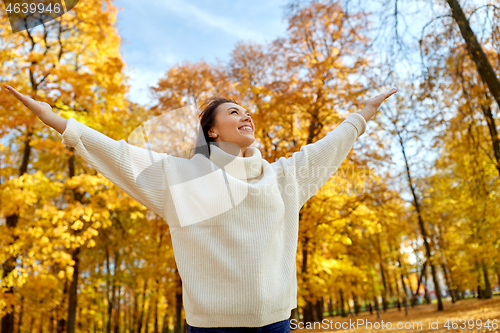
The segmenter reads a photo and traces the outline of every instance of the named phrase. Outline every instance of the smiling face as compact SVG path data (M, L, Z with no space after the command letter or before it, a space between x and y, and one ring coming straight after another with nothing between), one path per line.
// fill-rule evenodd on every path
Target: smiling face
M238 146L243 153L255 140L254 134L255 132L255 126L250 116L249 112L239 105L232 103L223 103L217 107L215 120L215 124L208 133L209 136L213 138L216 143L232 143Z

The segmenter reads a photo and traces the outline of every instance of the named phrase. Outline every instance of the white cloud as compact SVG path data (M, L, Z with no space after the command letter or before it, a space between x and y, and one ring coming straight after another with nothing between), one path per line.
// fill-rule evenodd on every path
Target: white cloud
M130 77L129 81L130 87L129 94L128 96L130 100L140 104L144 106L151 106L152 102L150 98L150 94L149 87L154 86L158 83L159 79L165 74L161 69L155 69L142 66L138 68L129 67L126 72Z

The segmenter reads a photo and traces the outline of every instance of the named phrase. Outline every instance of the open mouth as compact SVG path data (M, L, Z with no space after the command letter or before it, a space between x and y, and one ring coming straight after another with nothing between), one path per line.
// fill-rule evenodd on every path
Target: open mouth
M252 132L253 131L250 125L245 125L237 129L241 130L239 131L243 131Z

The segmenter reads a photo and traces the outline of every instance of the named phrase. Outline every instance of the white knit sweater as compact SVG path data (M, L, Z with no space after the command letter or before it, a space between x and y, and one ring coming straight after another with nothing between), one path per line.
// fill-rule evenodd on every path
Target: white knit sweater
M182 280L183 302L187 323L196 327L260 327L289 318L292 310L297 307L296 257L299 221L298 213L303 204L321 188L336 171L348 154L357 138L365 132L367 122L359 113L352 113L338 126L317 142L303 146L289 158L282 157L272 164L266 161L256 147L248 147L244 157L234 157L212 143L210 160L199 153L190 159L173 156L130 145L124 140L114 140L72 118L68 119L65 131L61 136L63 144L75 148L77 154L118 187L140 203L152 210L166 221L170 228L176 264Z

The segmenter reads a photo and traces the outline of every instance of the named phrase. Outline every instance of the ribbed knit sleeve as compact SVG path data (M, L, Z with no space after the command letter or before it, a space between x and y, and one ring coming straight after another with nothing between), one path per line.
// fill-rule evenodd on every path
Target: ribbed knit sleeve
M63 144L75 148L76 154L80 156L96 170L135 200L164 218L165 182L163 164L168 154L159 153L132 145L123 140L117 141L89 127L73 118L68 118L65 131L61 134Z
M282 157L272 164L279 171L285 179L287 195L291 192L295 192L299 209L324 185L337 170L352 148L356 139L365 132L367 124L363 116L357 113L352 113L338 126L333 130L327 133L325 137L313 143L301 147L300 151L293 153L291 157L287 158Z

